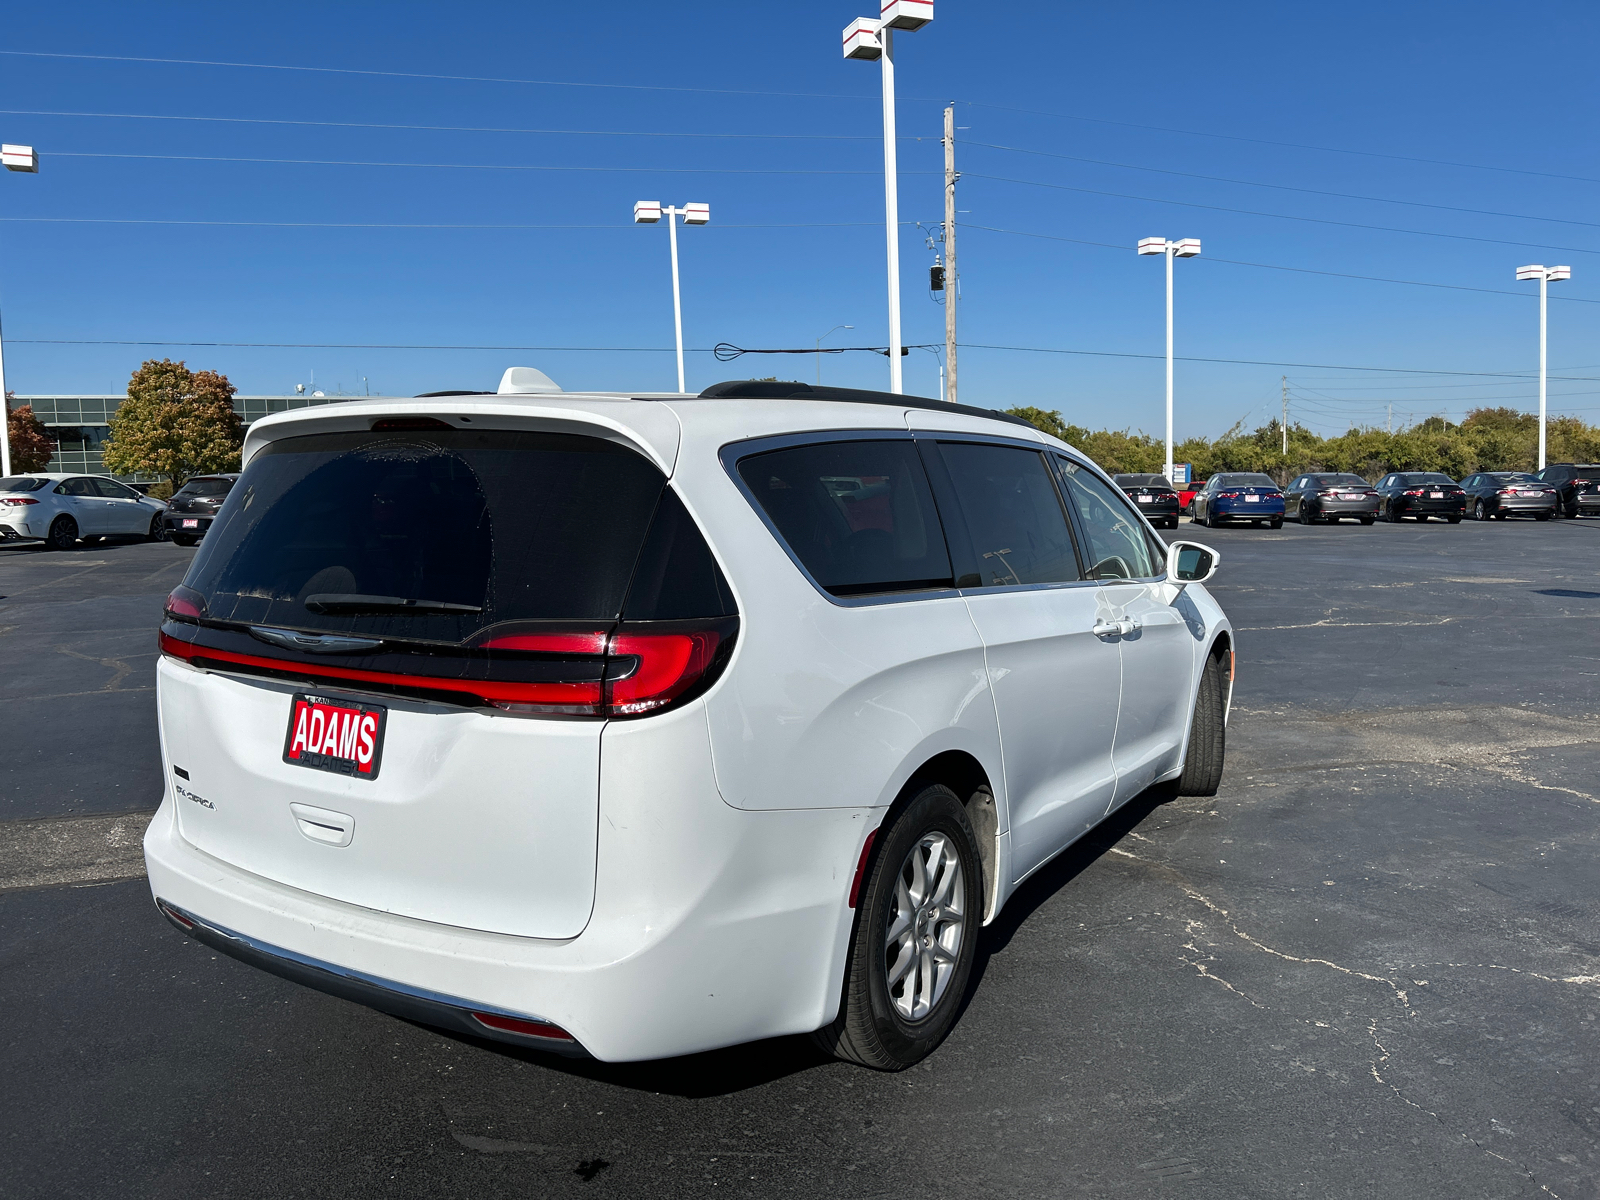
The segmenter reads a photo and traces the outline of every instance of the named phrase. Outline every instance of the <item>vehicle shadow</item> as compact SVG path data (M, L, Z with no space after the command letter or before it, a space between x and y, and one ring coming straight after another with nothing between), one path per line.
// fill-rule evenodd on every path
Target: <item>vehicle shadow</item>
M616 1064L568 1058L421 1025L435 1035L562 1073L629 1089L696 1099L716 1097L762 1086L806 1071L840 1063L803 1035L775 1038L672 1059ZM971 978L961 1002L958 1023L975 996L991 956L1003 952L1016 932L1035 911L1107 852L1157 808L1174 797L1172 784L1150 787L1032 876L1008 901L998 920L982 931Z

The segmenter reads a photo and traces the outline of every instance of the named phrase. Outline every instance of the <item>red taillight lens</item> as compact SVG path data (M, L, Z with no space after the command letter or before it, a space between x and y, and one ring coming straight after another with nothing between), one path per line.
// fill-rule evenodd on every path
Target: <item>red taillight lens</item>
M644 713L671 702L699 681L710 667L721 639L716 630L652 634L623 633L611 638L612 661L627 656L638 660L625 676L608 678L608 710L617 715Z
M1216 499L1227 499L1240 497L1243 493L1236 491L1223 491L1216 493Z
M576 1040L560 1027L548 1022L515 1018L491 1013L473 1012L472 1017L483 1025L494 1030L526 1036L571 1042Z
M0 500L0 504L14 506L35 505L39 503L39 500L29 497L7 497Z
M1408 489L1403 494L1407 496L1422 496L1424 493L1424 489L1417 488L1419 489Z
M167 616L181 620L198 621L203 615L203 609L197 594L181 585L170 593L166 601L165 609Z

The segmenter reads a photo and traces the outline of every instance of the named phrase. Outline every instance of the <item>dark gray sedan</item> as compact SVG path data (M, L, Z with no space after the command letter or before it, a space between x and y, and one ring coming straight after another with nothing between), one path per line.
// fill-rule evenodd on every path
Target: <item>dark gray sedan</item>
M1467 513L1478 520L1505 519L1511 516L1530 516L1537 520L1548 520L1557 511L1558 495L1556 488L1540 481L1534 475L1524 472L1502 471L1477 473L1463 480L1461 485L1467 496Z
M1376 489L1361 476L1348 473L1309 473L1296 478L1286 490L1286 514L1295 516L1303 524L1312 524L1324 521L1335 523L1342 518L1358 519L1363 525L1372 525L1376 519L1379 501Z

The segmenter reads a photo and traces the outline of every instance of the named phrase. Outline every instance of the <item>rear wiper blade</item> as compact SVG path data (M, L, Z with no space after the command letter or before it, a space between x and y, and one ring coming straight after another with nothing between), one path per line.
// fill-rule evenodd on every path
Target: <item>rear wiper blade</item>
M484 610L479 606L432 600L361 594L312 594L305 599L304 604L307 609L318 614L393 613L413 612L478 614Z

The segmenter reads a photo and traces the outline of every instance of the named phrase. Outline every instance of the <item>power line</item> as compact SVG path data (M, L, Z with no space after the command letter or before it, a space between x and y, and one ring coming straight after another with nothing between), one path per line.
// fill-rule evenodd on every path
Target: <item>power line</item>
M132 218L22 217L0 217L0 222L70 224L101 224L295 228L462 230L523 231L573 231L594 230L618 232L633 229L633 223L574 225L538 224L362 222L295 222L271 221ZM722 230L737 229L838 228L868 226L879 229L881 222L852 222L747 224L719 223L714 227Z
M314 165L366 167L487 170L496 171L579 172L722 175L881 175L881 171L845 169L720 168L573 166L522 164L412 162L397 161L297 159L283 158L54 151L40 157L60 157L198 162L219 162L276 165ZM928 171L901 171L903 175L940 174Z
M645 131L429 125L289 119L126 113L86 112L51 110L0 110L0 114L15 115L218 123L403 131L495 133L506 134L592 136L603 137L659 137L701 139L831 140L880 142L881 138L869 135L749 133ZM921 141L927 139L907 137L900 140Z
M1272 270L1392 284L1474 292L1528 299L1535 293L1450 284L1439 282L1410 280L1254 262L1243 260L1232 260L1209 255L1201 258L1201 262L1220 263ZM1027 231L1021 231L967 223L962 223L963 228L1105 248L1126 253L1127 243L1109 243ZM1548 297L1552 300L1597 304L1600 300L1563 295Z
M1261 217L1360 229L1528 248L1554 250L1571 253L1600 254L1600 250L1595 250L1432 231L1425 231L1324 218L1265 212L1189 201L1173 200L1006 177L964 172L966 177L1093 195Z
M1290 185L1240 179L1069 155L1054 152L979 142L964 142L968 145L1028 155L1199 180L1350 200L1417 207L1449 212L1599 228L1600 223L1439 204L1426 202L1347 193Z

